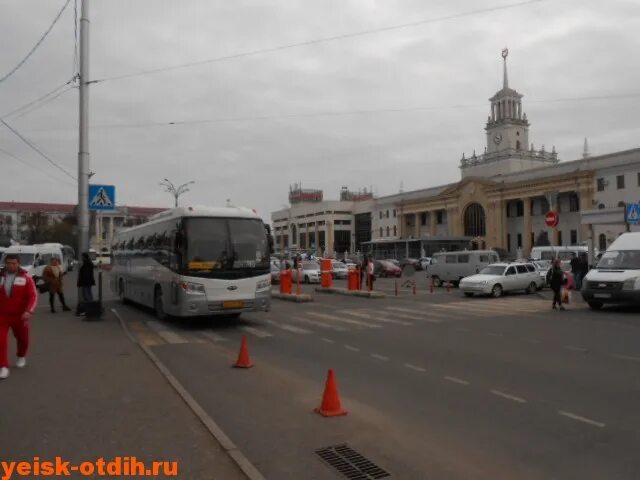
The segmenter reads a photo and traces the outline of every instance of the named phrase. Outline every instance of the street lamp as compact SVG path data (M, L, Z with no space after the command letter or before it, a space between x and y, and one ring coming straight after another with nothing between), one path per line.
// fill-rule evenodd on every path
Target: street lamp
M171 181L166 178L164 178L162 182L158 183L162 186L165 187L165 191L169 193L174 197L175 201L175 207L178 207L178 199L180 195L189 191L188 185L194 184L196 181L190 181L179 186L175 187Z

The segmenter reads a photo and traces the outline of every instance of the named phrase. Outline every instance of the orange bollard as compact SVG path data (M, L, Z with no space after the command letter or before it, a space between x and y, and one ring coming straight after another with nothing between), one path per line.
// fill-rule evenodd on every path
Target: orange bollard
M249 368L253 367L249 354L247 344L246 336L242 335L241 346L238 358L236 362L233 366L236 368Z
M337 386L333 369L329 369L322 400L321 406L313 410L323 416L328 417L345 415L348 413L346 410L342 409Z

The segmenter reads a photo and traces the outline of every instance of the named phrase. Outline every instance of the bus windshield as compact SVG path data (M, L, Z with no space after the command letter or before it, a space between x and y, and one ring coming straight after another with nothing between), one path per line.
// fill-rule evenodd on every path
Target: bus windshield
M185 250L183 270L189 275L216 278L238 278L252 276L262 273L269 273L269 249L267 237L263 223L256 219L230 218L188 218L184 220Z

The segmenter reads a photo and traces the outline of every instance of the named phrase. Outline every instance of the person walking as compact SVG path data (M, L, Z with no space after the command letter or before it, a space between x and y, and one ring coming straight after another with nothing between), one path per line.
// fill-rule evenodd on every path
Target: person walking
M77 312L78 316L82 313L80 308L81 302L89 302L93 301L92 287L95 285L94 270L94 266L88 253L82 253L82 264L78 272L77 287L80 288L81 300L78 304Z
M572 257L570 261L571 273L573 277L575 283L574 283L576 290L580 290L581 281L580 277L582 270L581 259L576 253L572 253Z
M49 293L49 300L51 313L56 313L54 302L56 294L57 294L62 305L63 312L72 310L66 305L63 289L63 273L59 258L53 257L50 262L43 271L43 277Z
M367 274L368 286L369 290L373 290L373 284L375 280L374 271L375 273L375 268L373 260L371 255L369 255L367 259Z
M363 282L363 277L364 279L366 274L367 276L368 268L368 258L365 254L361 263L359 271L360 277L360 285L359 289L362 290Z
M5 259L5 267L0 273L0 380L8 378L9 374L8 349L8 333L10 328L17 342L17 356L16 367L23 369L26 365L26 357L29 346L29 321L37 305L37 290L34 282L30 275L24 269L20 268L19 256L14 254L6 254Z
M588 256L582 251L579 256L580 261L579 266L579 276L576 280L576 290L580 291L582 288L585 276L586 276L589 270Z
M552 307L555 311L557 304L560 310L565 310L564 306L562 305L561 290L566 281L563 270L561 268L561 263L559 259L554 259L552 266L547 275L548 283L554 294L553 299Z

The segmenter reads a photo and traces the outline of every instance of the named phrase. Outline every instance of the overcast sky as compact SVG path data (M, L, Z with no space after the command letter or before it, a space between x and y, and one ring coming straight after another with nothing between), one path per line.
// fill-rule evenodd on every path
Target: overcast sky
M323 189L325 199L336 198L342 184L354 189L372 186L379 196L417 188L458 181L461 153L483 152L485 144L484 126L489 112L489 98L502 86L501 48L508 46L509 85L525 95L522 103L531 123L530 141L549 150L555 145L562 161L580 158L584 136L588 137L593 155L640 147L640 2L636 0L545 0L515 7L205 64L92 84L90 96L92 182L117 185L119 204L170 207L172 200L157 183L165 176L177 183L196 180L183 203L222 205L227 200L257 209L264 218L287 201L288 185L301 180L303 187ZM518 3L513 0L233 0L91 0L91 79L100 79L158 68ZM37 52L12 76L0 84L0 117L63 84L73 76L74 4L73 0ZM0 200L63 202L77 202L77 190L72 179L53 167L0 124ZM78 89L72 89L37 109L4 119L73 175L77 173ZM0 0L0 79L24 57L53 20L66 0ZM572 101L547 101L594 95L612 98ZM615 98L628 93L636 97Z

